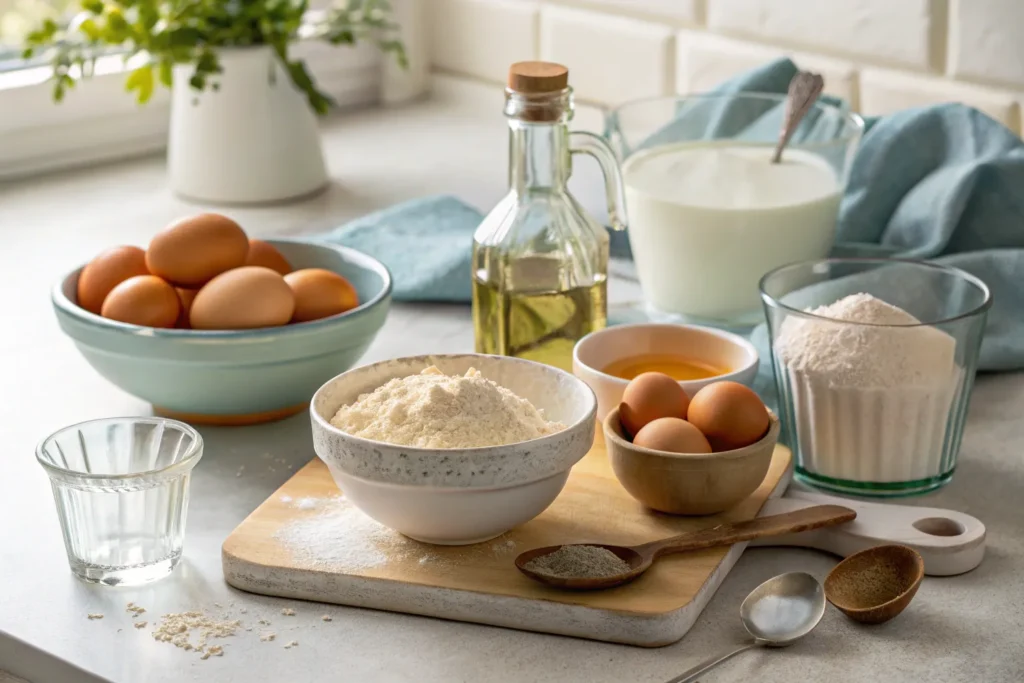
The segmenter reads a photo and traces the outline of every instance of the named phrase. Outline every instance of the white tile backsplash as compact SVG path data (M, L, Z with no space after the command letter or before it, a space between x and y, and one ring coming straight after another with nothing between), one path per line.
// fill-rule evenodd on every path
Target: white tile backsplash
M716 30L735 33L774 43L855 56L869 63L885 63L922 69L941 68L942 52L938 38L945 32L944 14L945 0L708 0L707 14L709 26Z
M871 114L929 103L956 100L973 105L1013 126L1020 126L1019 102L1024 102L1024 0L422 0L429 2L435 67L503 84L509 64L520 59L539 58L565 63L580 101L611 105L639 97L706 91L731 77L784 55L825 77L827 92L845 98L855 110Z
M673 81L673 55L674 37L672 28L661 24L574 8L546 6L541 10L540 54L542 59L561 63L570 67L570 81L580 99L593 102L615 104L634 99L671 93Z
M429 20L431 49L434 65L446 70L494 81L505 82L509 65L515 62L537 59L537 47L539 7L536 3L519 0L430 0Z
M953 75L987 81L1004 83L1017 87L1024 87L1024 0L956 0L952 10L950 45L950 70Z
M663 20L672 23L696 25L702 22L703 16L703 0L570 0L565 4L573 4L594 9L614 12L622 15L645 19Z
M1015 130L1020 131L1020 119L1017 99L1013 94L988 87L958 82L938 77L923 77L884 69L864 69L860 74L861 110L865 115L886 114L909 108L949 102L962 102L978 109Z
M680 31L676 37L676 88L679 93L698 93L712 89L724 81L746 71L756 68L781 57L788 56L801 68L811 70L821 74L825 80L827 93L840 97L856 108L857 94L857 70L852 63L837 59L805 54L778 47L750 43L704 32L694 31Z

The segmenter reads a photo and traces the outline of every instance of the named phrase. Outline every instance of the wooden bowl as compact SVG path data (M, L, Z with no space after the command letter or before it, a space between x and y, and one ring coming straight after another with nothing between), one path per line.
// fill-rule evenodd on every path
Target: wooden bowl
M709 454L679 454L637 447L626 438L619 420L619 411L616 407L606 416L603 425L608 455L617 478L631 496L649 507L662 512L685 515L711 515L730 509L753 493L763 481L771 463L780 428L778 417L769 411L770 423L768 431L761 440L744 448Z
M894 618L907 607L915 595L924 575L924 561L920 554L911 548L901 545L880 545L851 555L835 566L824 581L824 588L828 601L850 618L863 624L879 624Z

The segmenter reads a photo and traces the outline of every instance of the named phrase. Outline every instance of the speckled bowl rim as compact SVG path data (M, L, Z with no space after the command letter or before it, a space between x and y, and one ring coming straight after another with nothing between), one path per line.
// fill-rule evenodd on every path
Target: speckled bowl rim
M112 332L137 337L152 337L194 340L236 340L241 341L256 340L269 336L287 336L329 327L343 320L349 320L367 313L390 295L393 288L393 280L390 272L385 265L373 257L354 249L319 241L295 238L277 238L264 240L271 244L298 244L332 250L343 255L359 267L374 272L382 278L384 286L372 297L355 308L345 312L317 320L280 326L240 330L201 330L149 327L115 321L93 313L81 307L64 294L64 287L69 278L77 277L85 267L85 263L62 276L52 289L51 298L54 307L63 313L85 324Z
M625 388L630 381L608 373L587 363L580 358L580 350L582 346L598 344L601 336L624 330L636 330L652 328L681 329L714 337L743 350L750 360L744 365L729 372L698 380L680 380L679 383L684 387L690 384L706 383L712 381L735 381L760 364L759 351L750 341L736 334L707 326L677 323L652 323L642 322L616 325L592 332L581 338L573 348L573 362L600 377L602 381Z
M474 490L478 491L503 489L536 482L572 468L590 451L596 431L597 398L592 389L583 380L564 370L525 359L476 353L451 353L447 354L427 354L387 359L348 370L325 382L312 397L309 410L314 431L314 448L321 460L351 476L373 482L408 487L422 487L440 491L448 489ZM357 373L371 373L375 367L403 361L424 368L442 359L486 358L488 362L511 363L543 368L544 372L559 375L577 390L584 399L585 407L580 417L560 431L534 439L511 444L460 449L445 449L408 447L354 436L330 424L330 418L320 414L317 410L321 395L346 378ZM539 448L561 446L556 452L567 453L574 442L582 439L589 441L587 448L555 460L553 464L523 468L523 473L503 475L495 473L493 478L478 482L458 483L459 474L444 475L424 481L397 480L394 475L369 476L355 471L330 456L326 457L317 450L318 430L332 439L357 444L362 450L374 450L394 455L405 454L418 461L429 461L444 457L450 458L460 467L482 468L481 474L501 463L515 463L522 460L523 455Z
M327 381L316 391L311 399L309 411L315 421L327 431L368 446L383 446L389 448L397 448L419 455L427 455L433 453L456 454L468 457L501 448L511 448L553 440L558 435L579 427L584 422L592 424L596 421L597 400L593 390L581 379L559 368L519 358L486 354L463 353L451 354L426 354L393 358L352 368ZM404 446L364 438L347 433L331 424L329 420L322 417L315 409L318 397L330 385L344 377L359 372L367 372L371 368L401 360L410 361L422 359L437 359L466 357L475 356L495 359L523 364L537 365L558 373L564 374L586 389L591 398L591 405L584 416L563 430L530 440L496 446L445 449Z
M742 448L705 454L701 453L676 453L635 446L634 444L619 436L612 427L612 420L618 421L619 413L619 408L615 407L606 417L602 425L603 431L606 439L627 450L641 454L688 461L707 461L736 460L745 458L762 451L768 442L776 443L781 429L780 421L777 415L766 407L769 417L769 428L765 435L757 441Z

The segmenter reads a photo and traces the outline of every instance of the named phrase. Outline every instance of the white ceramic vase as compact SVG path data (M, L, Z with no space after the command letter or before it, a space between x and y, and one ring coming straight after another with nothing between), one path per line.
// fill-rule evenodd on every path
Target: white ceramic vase
M225 49L219 52L223 73L209 80L219 84L216 91L210 85L201 93L188 85L194 69L190 64L175 67L168 149L169 174L172 191L183 197L210 203L255 204L278 202L311 194L323 188L328 180L315 116L302 93L294 86L270 47Z

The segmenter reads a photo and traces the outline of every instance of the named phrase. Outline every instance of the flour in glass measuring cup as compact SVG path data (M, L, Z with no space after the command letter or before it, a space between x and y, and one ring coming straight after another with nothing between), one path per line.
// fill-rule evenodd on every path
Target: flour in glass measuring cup
M833 479L867 482L906 482L942 475L945 434L951 405L964 376L955 359L956 341L952 336L930 325L922 325L914 316L869 294L859 293L807 312L828 320L790 316L782 323L773 350L787 382L794 411L802 468Z
M724 141L661 145L635 154L624 163L623 172L630 223L630 242L645 297L658 309L669 312L722 319L759 310L758 280L768 271L788 263L827 256L833 244L842 185L830 165L818 155L795 149L786 150L781 164L771 164L772 147Z

